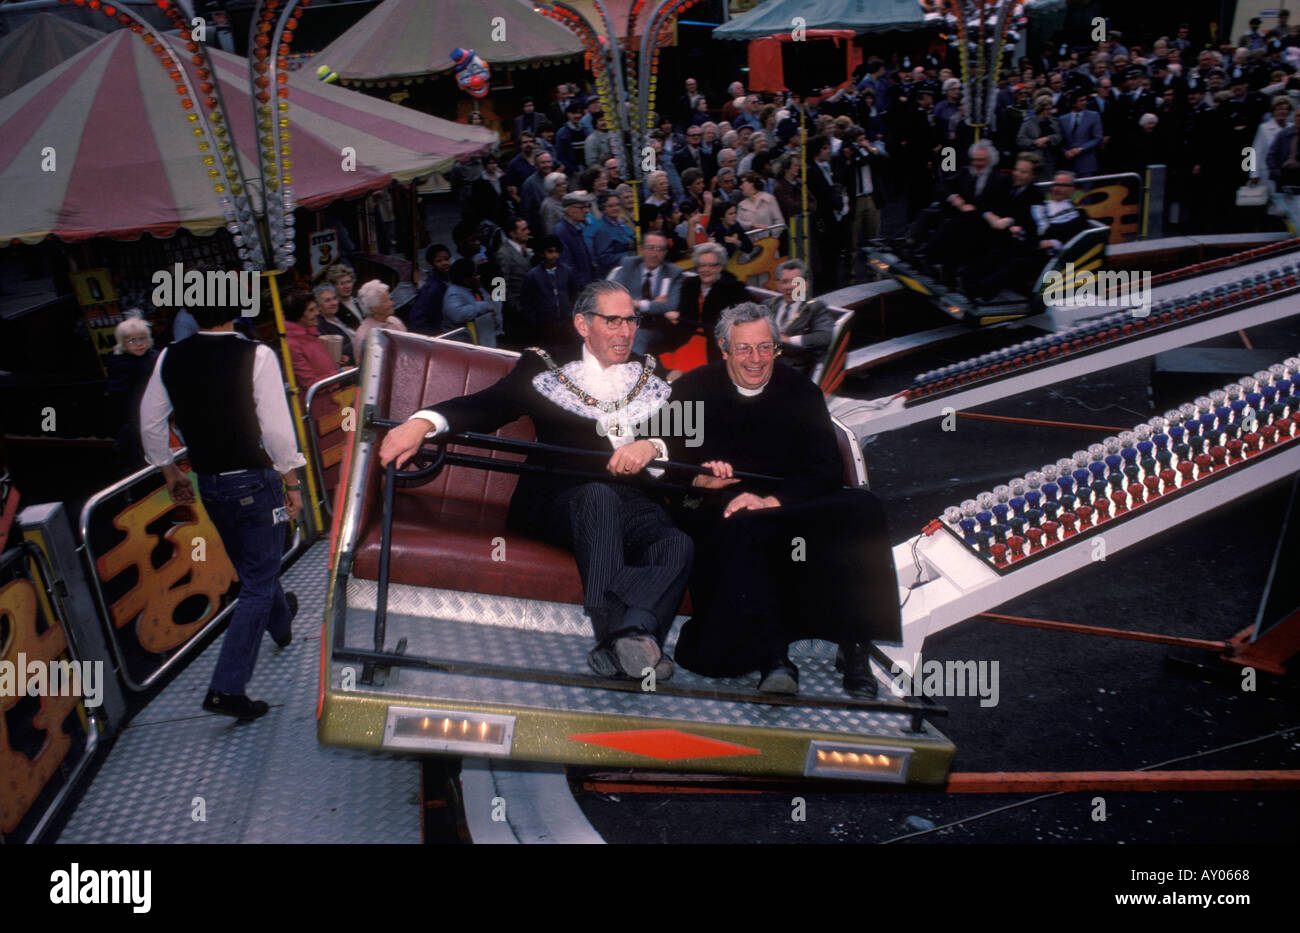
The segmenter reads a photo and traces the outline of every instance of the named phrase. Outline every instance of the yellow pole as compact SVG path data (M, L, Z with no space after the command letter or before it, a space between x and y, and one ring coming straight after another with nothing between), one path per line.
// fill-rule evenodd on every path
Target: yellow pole
M285 331L285 321L277 281L280 270L268 270L261 273L269 279L271 296L280 353L289 387L288 397L300 451L306 454L311 448L306 435L304 414L293 368ZM319 532L324 530L323 517L321 513L314 465L308 463L306 474L308 501L303 504L311 510L315 529Z

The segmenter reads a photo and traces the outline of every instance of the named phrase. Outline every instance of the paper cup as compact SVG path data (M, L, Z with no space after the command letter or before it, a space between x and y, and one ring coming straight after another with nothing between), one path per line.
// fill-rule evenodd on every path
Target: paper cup
M343 339L340 335L332 334L320 335L320 338L325 344L334 362L338 364L341 360Z

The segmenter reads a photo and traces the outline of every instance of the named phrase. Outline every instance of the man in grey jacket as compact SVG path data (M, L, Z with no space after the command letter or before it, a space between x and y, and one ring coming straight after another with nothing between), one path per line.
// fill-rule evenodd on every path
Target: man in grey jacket
M607 278L624 286L632 296L636 311L647 316L637 331L632 352L643 354L657 350L664 330L655 326L663 320L674 324L677 319L683 274L680 268L665 261L670 240L659 232L649 232L643 238L640 256L626 257L608 273Z

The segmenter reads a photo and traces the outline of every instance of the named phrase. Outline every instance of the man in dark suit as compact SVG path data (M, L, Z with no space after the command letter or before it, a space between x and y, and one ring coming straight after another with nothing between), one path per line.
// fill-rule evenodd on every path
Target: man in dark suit
M1037 248L1037 224L1032 209L1042 201L1041 193L1035 184L1041 163L1036 153L1026 152L1016 158L1010 185L1000 200L990 206L981 216L988 229L982 231L978 241L987 244L987 250L963 271L966 295L977 299L993 298L1004 286L1027 287L1045 263Z
M561 244L556 236L546 236L539 241L537 249L542 261L527 272L522 283L519 310L520 325L518 337L512 337L514 342L526 345L537 343L549 345L560 342L571 335L572 307L580 291L570 270L560 262Z
M574 192L565 196L562 201L564 219L555 226L554 235L559 239L562 249L561 262L567 266L579 289L583 288L594 279L594 260L584 232L583 221L587 211L588 198L584 192Z
M715 243L705 243L695 247L694 254L696 275L684 278L678 309L679 317L664 337L663 350L677 349L698 333L703 333L709 341L708 356L710 361L721 358L711 335L723 309L750 300L749 292L731 273L724 270L727 259L725 247Z
M523 133L536 134L542 123L547 121L545 115L536 111L534 99L530 96L525 96L522 101L522 113L513 120L513 128L515 139L519 140Z
M678 309L684 277L681 268L665 261L671 241L667 235L654 230L643 237L640 256L626 257L608 273L608 279L624 286L633 297L637 311L643 315L633 348L636 353L657 352L664 335L664 329L659 325L665 322L675 323L678 318Z
M980 242L982 215L1005 196L1007 183L996 171L998 156L996 148L987 140L979 140L968 149L969 164L948 183L943 217L936 231L924 247L924 261L932 265L943 264L946 278L953 279L957 269L966 266Z
M674 149L672 159L679 176L689 168L696 168L703 174L706 184L711 180L717 169L716 156L702 147L703 130L698 126L687 127L685 134L685 146Z
M789 260L780 264L777 270L779 295L767 300L763 306L771 314L779 329L782 361L810 378L825 354L833 338L834 315L823 301L802 299L798 293L807 289L806 266L801 260Z
M635 438L635 426L646 422L667 401L671 388L652 370L649 361L630 352L637 321L630 294L619 284L600 280L584 290L574 308L573 324L583 341L553 352L525 351L511 373L479 393L438 403L388 432L379 451L382 464L406 462L430 433L490 432L524 415L531 417L540 443L612 453L605 467L612 477L634 478L658 459L668 459L663 440ZM512 498L508 518L509 527L550 541L574 552L596 638L588 663L599 675L642 678L652 668L660 681L671 676L674 667L661 650L685 588L693 555L692 541L675 527L657 500L637 485L595 481L548 472L522 474ZM554 455L534 454L528 461L559 465Z
M818 135L807 141L807 179L808 191L816 200L814 251L814 277L818 291L825 292L835 289L838 280L841 255L845 243L844 228L851 206L846 189L837 176L831 158L832 146L829 137Z
M502 307L505 323L505 334L499 340L500 345L513 345L517 343L516 331L520 330L520 299L525 278L532 267L532 255L527 245L531 231L525 218L514 217L507 223L502 244L494 255L495 263L505 286L504 302Z
M1073 99L1070 112L1060 118L1062 133L1062 148L1070 169L1078 175L1096 175L1099 170L1099 154L1103 135L1101 117L1088 109L1088 95L1079 92Z

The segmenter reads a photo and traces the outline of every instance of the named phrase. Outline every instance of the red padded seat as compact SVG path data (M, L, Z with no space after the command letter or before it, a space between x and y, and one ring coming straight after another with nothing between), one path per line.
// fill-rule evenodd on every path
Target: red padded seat
M396 583L579 604L583 602L580 578L571 552L508 530L504 521L517 479L513 474L450 465L434 480L420 487L396 490L389 581ZM516 354L385 331L385 354L378 399L378 416L400 420L444 400L481 390L506 374L514 366ZM371 460L353 573L364 579L378 578L381 531L382 473L376 457ZM497 436L535 440L531 419L523 418L501 428ZM521 460L519 455L457 447L451 449L496 459ZM504 539L504 560L492 560L503 553L498 539Z

